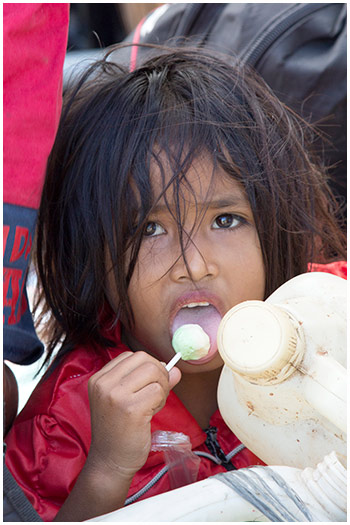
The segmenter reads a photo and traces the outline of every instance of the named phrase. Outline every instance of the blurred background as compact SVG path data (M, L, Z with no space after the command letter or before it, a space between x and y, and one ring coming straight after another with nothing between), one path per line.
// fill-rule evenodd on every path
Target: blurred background
M71 3L70 8L70 20L68 37L67 52L64 65L64 85L78 74L92 62L103 57L105 48L123 41L137 26L140 21L153 10L165 4L149 3Z
M108 46L120 42L133 30L143 17L156 8L163 4L153 3L72 3L70 9L70 21L67 51L71 52Z

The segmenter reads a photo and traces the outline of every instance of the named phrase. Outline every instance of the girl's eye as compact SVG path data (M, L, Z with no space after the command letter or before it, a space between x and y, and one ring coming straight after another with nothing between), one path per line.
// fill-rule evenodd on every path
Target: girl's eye
M145 228L144 232L144 236L148 237L157 236L162 234L166 232L165 231L164 228L157 223L155 222L148 222Z
M234 228L240 225L243 221L243 219L233 214L227 213L229 214L223 214L216 217L212 226L215 229L225 229Z

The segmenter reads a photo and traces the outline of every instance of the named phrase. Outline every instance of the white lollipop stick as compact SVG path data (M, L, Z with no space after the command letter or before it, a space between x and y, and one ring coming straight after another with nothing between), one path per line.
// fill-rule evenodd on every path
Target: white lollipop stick
M165 367L168 372L172 369L181 358L181 353L176 353L166 366L167 367Z

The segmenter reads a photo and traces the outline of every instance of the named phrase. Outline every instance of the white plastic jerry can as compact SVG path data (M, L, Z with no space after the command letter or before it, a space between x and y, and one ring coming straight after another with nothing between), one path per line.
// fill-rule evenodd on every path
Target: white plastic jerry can
M284 466L254 467L222 473L208 478L137 502L116 511L88 520L92 522L136 523L145 522L181 522L241 522L261 522L274 521L287 522L296 521L305 523L309 521L316 522L345 522L347 517L346 469L333 451L315 468L298 469Z
M220 323L218 334L218 349L225 363L220 379L218 390L218 402L221 413L229 427L246 446L268 465L285 465L300 468L314 466L332 451L346 458L346 280L327 273L310 272L293 278L278 289L265 301L246 301L229 310Z

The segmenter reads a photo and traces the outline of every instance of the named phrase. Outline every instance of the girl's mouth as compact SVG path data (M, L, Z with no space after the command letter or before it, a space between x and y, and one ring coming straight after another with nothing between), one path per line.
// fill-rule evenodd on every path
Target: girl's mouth
M185 361L188 363L195 364L203 364L211 360L217 351L217 332L222 316L214 305L206 301L193 301L183 305L177 312L172 322L171 330L172 336L180 326L187 324L198 324L208 334L210 341L210 348L208 354L202 359Z

